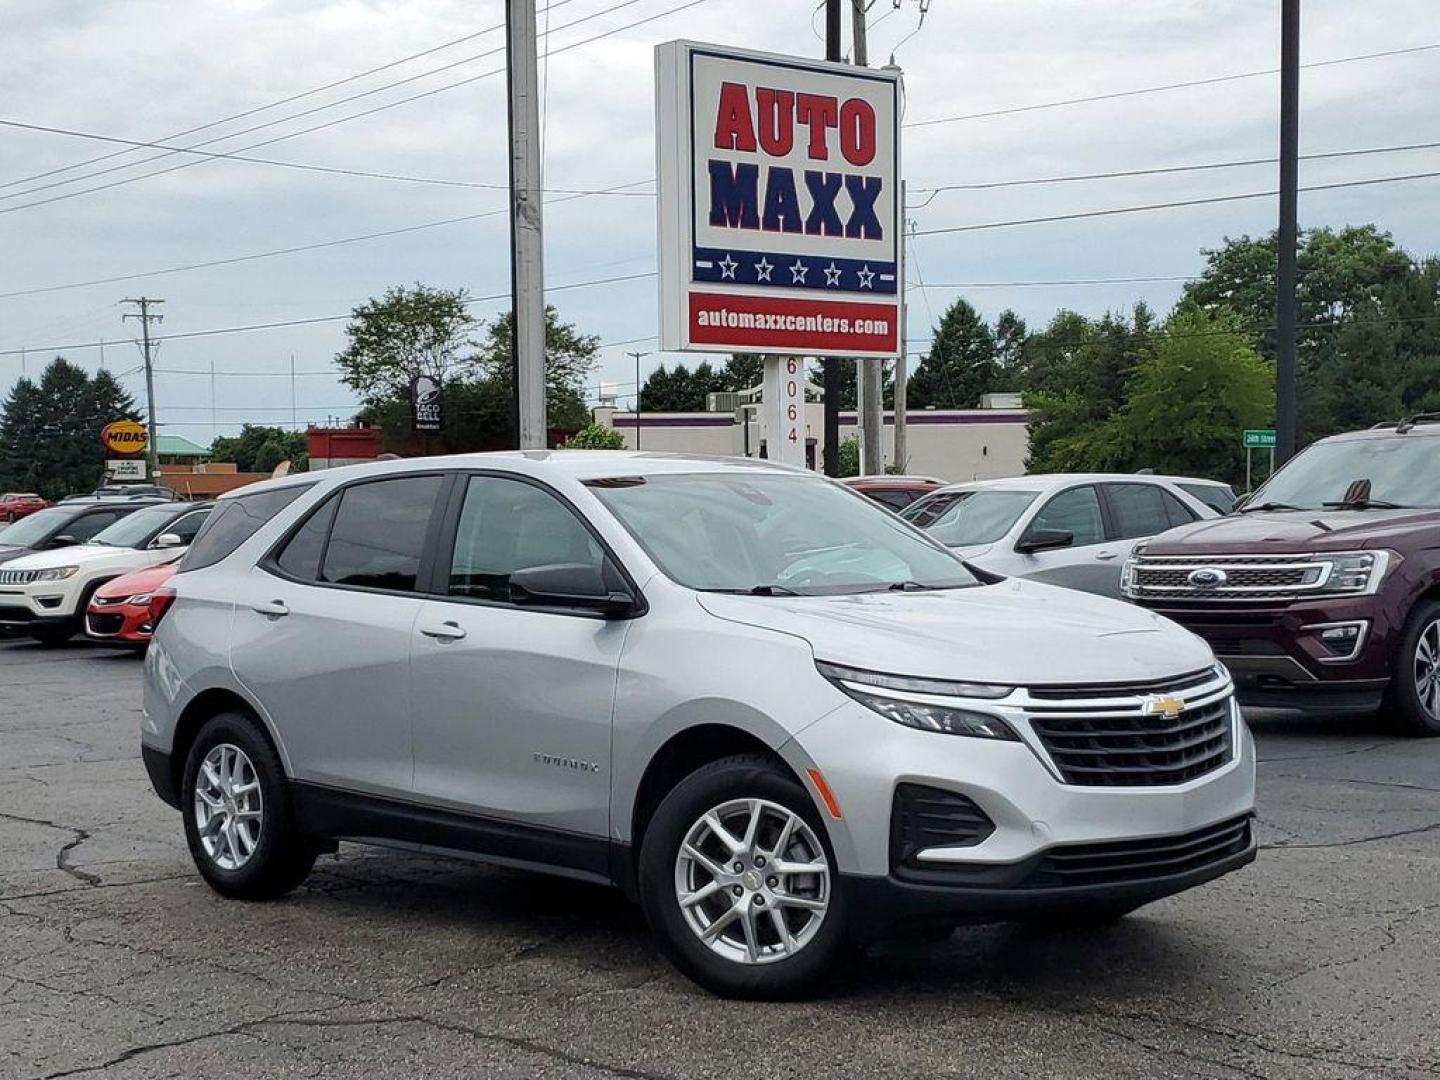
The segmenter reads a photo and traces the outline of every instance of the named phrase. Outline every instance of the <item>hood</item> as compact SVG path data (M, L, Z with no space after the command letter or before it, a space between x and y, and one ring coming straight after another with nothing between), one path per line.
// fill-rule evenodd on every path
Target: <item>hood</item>
M155 566L151 566L125 574L103 585L96 591L96 595L107 599L151 592L165 583L177 572L177 565L172 562Z
M39 569L73 565L88 566L110 562L135 565L145 565L148 560L145 552L140 549L93 545L78 545L30 554L14 560L8 565L10 569L18 570Z
M31 549L25 547L9 546L0 545L0 563L7 563L21 557L32 553Z
M1009 579L994 585L941 591L818 597L760 597L699 593L700 606L717 617L798 636L810 643L816 659L895 674L1022 686L1159 680L1205 668L1216 662L1208 645L1176 624L1130 604L1020 579Z
M1337 510L1329 509L1304 511L1265 511L1200 521L1171 530L1143 543L1146 554L1187 554L1199 550L1208 554L1273 553L1284 554L1383 548L1407 549L1434 546L1440 527L1440 510Z

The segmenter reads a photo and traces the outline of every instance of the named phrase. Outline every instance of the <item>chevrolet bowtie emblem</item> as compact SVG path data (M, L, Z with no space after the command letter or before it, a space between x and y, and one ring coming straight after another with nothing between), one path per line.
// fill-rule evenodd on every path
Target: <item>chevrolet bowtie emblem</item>
M1169 696L1147 698L1143 707L1144 715L1157 716L1162 716L1167 719L1177 719L1185 708L1185 701L1181 698Z

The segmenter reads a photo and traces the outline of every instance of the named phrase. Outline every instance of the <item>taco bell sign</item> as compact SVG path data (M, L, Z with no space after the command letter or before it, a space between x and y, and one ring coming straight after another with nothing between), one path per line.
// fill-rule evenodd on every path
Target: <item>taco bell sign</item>
M899 351L902 284L899 167L899 73L681 42L660 45L656 52L661 316L661 348L668 350L891 357Z

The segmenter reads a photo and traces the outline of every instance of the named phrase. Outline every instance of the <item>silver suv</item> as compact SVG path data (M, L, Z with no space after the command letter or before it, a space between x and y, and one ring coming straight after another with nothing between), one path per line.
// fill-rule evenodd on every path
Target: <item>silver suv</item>
M263 484L224 499L184 560L147 657L142 752L156 791L182 813L198 871L225 896L275 897L303 882L317 855L342 838L475 857L617 886L639 900L664 950L683 972L719 994L789 996L813 986L848 939L947 932L960 922L1017 919L1109 920L1253 860L1254 749L1225 673L1202 640L1139 608L1035 583L978 576L943 547L859 494L809 473L754 461L563 450L388 462Z

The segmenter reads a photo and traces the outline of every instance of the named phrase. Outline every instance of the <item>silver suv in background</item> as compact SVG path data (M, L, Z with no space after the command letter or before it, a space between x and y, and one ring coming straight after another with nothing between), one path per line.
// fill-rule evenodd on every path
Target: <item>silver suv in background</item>
M902 510L900 515L979 569L989 573L1026 578L1110 597L1121 597L1121 570L1137 542L1176 527L1228 513L1236 498L1227 484L1199 479L1138 474L1047 474L954 484L935 491Z
M156 791L179 810L198 871L222 895L253 899L278 896L304 881L318 853L345 838L473 857L615 885L639 900L664 951L690 977L720 994L781 998L813 988L847 940L950 929L963 920L1104 920L1222 875L1253 859L1254 749L1225 673L1200 639L1139 608L1029 582L980 580L947 550L864 497L812 474L755 461L563 450L396 461L265 483L225 498L185 558L146 659L142 754Z

